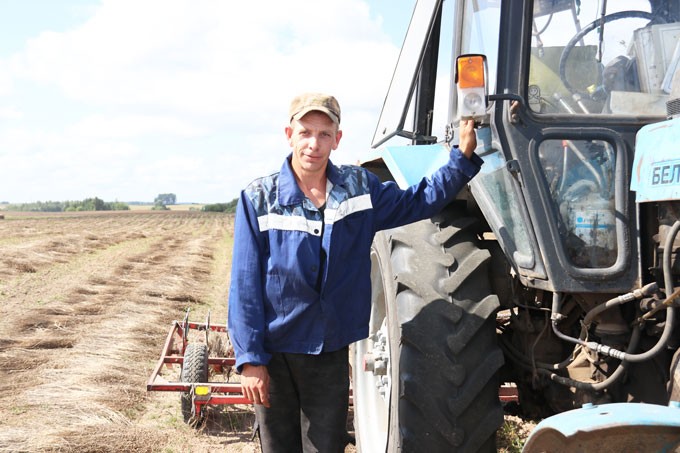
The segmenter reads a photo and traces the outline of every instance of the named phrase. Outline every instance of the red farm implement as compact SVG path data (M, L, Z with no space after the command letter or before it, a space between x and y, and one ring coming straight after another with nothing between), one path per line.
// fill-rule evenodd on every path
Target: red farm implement
M234 357L212 356L216 353L226 355L225 345L229 343L226 325L211 324L209 312L204 323L192 322L188 320L189 310L183 321L173 321L157 363L147 383L147 391L181 392L181 405L184 422L196 425L203 419L205 405L244 404L251 403L242 396L240 383L228 382L228 377L235 361ZM227 382L210 382L210 375L227 376ZM178 381L175 369L179 364L180 372Z

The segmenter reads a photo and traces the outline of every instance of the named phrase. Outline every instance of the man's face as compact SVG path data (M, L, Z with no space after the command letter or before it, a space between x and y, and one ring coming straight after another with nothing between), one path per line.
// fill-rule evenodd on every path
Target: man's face
M342 133L327 115L318 111L311 111L298 120L293 120L290 126L286 128L286 133L290 145L293 150L292 157L292 166L297 175L325 173L331 151L337 149Z

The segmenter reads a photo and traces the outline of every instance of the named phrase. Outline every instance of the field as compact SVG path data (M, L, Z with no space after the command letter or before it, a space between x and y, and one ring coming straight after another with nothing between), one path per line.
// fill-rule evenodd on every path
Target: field
M224 407L211 411L208 427L198 433L183 424L178 393L146 392L145 384L173 319L182 319L188 306L197 320L203 320L210 307L213 323L225 323L229 261L232 243L233 218L227 215L184 211L52 214L7 213L0 222L0 421L0 451L195 451L258 451L249 439L253 420L248 406Z
M192 320L204 320L209 309L213 323L225 323L233 226L232 215L182 210L160 211L135 210L126 212L51 214L0 212L0 233L0 452L116 452L123 451L146 452L259 452L256 442L250 441L253 419L250 406L225 406L209 408L207 425L197 431L183 424L177 392L147 392L145 386L173 319L183 319L186 308L191 308ZM505 425L508 431L527 435L515 421ZM518 439L506 441L511 452Z

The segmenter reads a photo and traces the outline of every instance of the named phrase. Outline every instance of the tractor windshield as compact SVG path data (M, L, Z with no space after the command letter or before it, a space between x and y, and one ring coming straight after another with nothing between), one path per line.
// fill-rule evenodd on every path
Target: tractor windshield
M527 91L527 102L534 112L544 114L552 113L626 115L664 115L672 76L680 60L680 25L666 7L660 6L658 11L652 11L648 0L603 1L599 0L548 0L535 2L533 12L530 69Z

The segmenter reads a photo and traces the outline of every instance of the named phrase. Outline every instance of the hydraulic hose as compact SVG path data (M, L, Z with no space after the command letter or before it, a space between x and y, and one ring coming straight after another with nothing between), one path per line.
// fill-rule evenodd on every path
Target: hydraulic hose
M625 361L621 362L611 375L601 382L595 383L591 383L579 381L559 375L550 370L560 369L562 364L548 365L537 363L535 368L529 364L529 359L525 357L518 351L504 341L500 343L506 353L510 354L521 368L531 372L535 371L557 383L568 387L572 387L578 389L598 392L605 389L621 378L628 367L630 363ZM635 328L633 333L626 352L631 353L637 348L641 334L641 328Z
M595 318L601 313L615 306L653 295L658 291L658 284L654 282L634 291L611 299L602 304L598 305L586 313L586 315L582 322L582 330L580 339L584 340L586 337L587 331Z
M667 298L665 305L667 305L666 312L666 318L663 332L657 344L651 349L643 353L631 356L627 360L634 361L643 361L652 358L664 348L673 330L675 320L674 315L675 310L672 304L673 300L672 296L674 292L672 270L672 252L674 242L680 228L680 221L676 221L672 226L666 238L664 245L662 262L663 264L663 272L665 284L665 291Z
M569 364L573 362L573 358L571 355L559 363L549 363L537 361L527 356L512 345L504 336L500 336L500 344L504 351L513 357L516 361L520 361L526 370L527 369L540 368L548 370L560 370L566 368Z
M537 368L537 372L548 377L553 381L560 384L582 390L595 391L602 391L618 380L624 373L629 365L630 362L622 361L614 372L603 381L596 383L589 383L576 380L558 375L546 369ZM640 329L635 329L631 338L628 350L632 351L637 345L640 335Z
M627 361L622 360L618 367L603 381L596 383L592 383L584 382L558 375L546 369L537 369L537 372L548 377L555 382L567 386L583 390L596 391L604 390L615 382L622 376L629 365ZM552 320L552 327L555 334L563 340L578 344L593 350L593 345L599 346L602 352L610 352L612 348L594 343L571 337L564 334L557 329L557 323L562 317L559 311L561 308L561 293L554 293L553 297ZM637 347L641 334L641 330L639 327L634 329L626 353L619 352L621 355L632 354ZM596 346L595 350L599 349Z
M594 342L587 342L580 338L576 339L563 334L557 329L557 322L560 316L558 311L561 303L559 293L554 293L553 310L553 330L558 337L564 340L583 345L596 352L619 359L623 361L640 362L651 359L665 348L675 323L673 301L672 260L672 248L680 227L680 221L675 221L665 240L662 261L667 299L664 303L666 307L666 319L663 332L655 345L645 353L635 354L619 351L611 347ZM611 300L589 312L584 320L584 330L588 327L596 315L608 308L634 299L634 292ZM649 291L653 289L653 285L648 285L640 290L640 295L644 291ZM582 338L585 333L582 331ZM593 310L597 312L592 314Z
M673 290L672 267L672 252L674 241L680 229L680 221L676 221L672 226L664 243L662 262L665 285L665 292L668 298L663 302L666 307L666 319L663 332L656 344L646 352L638 354L633 353L639 341L642 328L641 324L634 328L626 353L595 342L587 342L582 339L570 337L560 332L557 328L557 322L563 317L560 313L561 305L561 297L559 293L554 293L551 319L553 330L558 337L567 341L585 346L594 351L620 359L621 363L613 373L603 381L598 383L587 383L557 375L546 369L538 368L537 372L547 376L555 382L580 389L598 391L604 389L620 378L630 362L640 362L651 359L665 347L674 327L674 308L672 304L676 296ZM628 294L613 299L590 311L584 319L584 325L589 325L598 314L611 307L632 300ZM650 291L654 289L652 285L646 285L639 293Z
M564 334L557 328L557 323L565 317L559 312L561 311L562 297L561 293L555 292L553 294L553 299L551 315L551 322L553 331L557 337L565 341L581 345L587 348L587 343L583 340L579 338L575 338Z
M666 312L666 318L663 331L660 338L654 346L646 352L638 354L627 354L623 360L627 360L631 362L640 362L648 360L652 358L664 349L672 333L675 322L675 309L672 304L673 300L672 252L674 242L680 228L680 221L676 221L672 226L666 238L664 245L662 261L665 284L665 291L667 298L663 305L667 305Z

